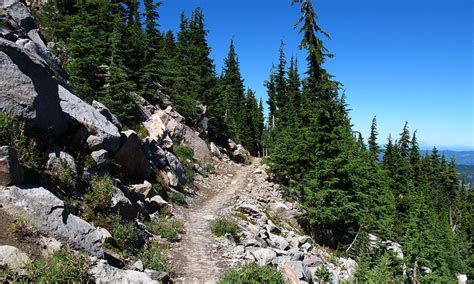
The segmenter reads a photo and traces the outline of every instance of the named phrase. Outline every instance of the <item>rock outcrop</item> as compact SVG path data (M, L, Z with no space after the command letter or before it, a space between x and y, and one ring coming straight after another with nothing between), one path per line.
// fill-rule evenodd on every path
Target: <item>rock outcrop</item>
M34 54L20 46L4 39L0 38L0 112L6 113L19 118L25 121L28 128L33 129L39 129L45 132L58 136L63 134L67 128L68 119L66 114L62 111L58 94L59 88L53 74L45 62Z
M111 112L109 108L108 108L103 104L99 102L94 100L91 105L109 121L115 125L116 127L120 128L123 126L122 125L117 117Z
M0 6L6 13L6 22L13 31L19 36L27 37L36 43L44 47L46 47L42 39L39 34L39 30L37 25L30 11L23 3L18 0L6 0L1 2Z
M119 149L118 148L120 143L120 134L117 127L93 107L83 101L61 85L58 85L58 94L60 101L61 110L69 116L72 120L81 125L102 139L105 148L113 152Z
M56 176L58 175L67 169L75 176L78 174L76 164L74 158L69 154L63 151L58 149L53 151L49 153L46 168L51 174Z
M122 132L122 139L123 141L118 152L115 154L114 159L121 167L121 171L130 177L135 178L141 179L145 179L151 175L152 171L151 165L149 161L145 155L141 147L140 142L136 133L132 129L127 131Z
M203 139L199 137L199 134L188 126L184 124L184 118L170 107L168 107L164 110L157 110L161 120L164 124L168 130L169 134L175 143L181 142L186 145L192 148L194 153L193 158L198 161L203 162L211 160L211 154L208 148L207 144Z
M91 225L77 216L68 213L64 208L64 202L42 187L36 188L21 188L13 186L14 187L0 187L0 203L4 208L21 216L25 216L29 219L39 228L49 233L60 241L67 243L73 248L86 251L95 256L99 257L103 257L104 253L101 244L101 234Z
M117 151L120 141L120 135L117 128L95 109L73 94L55 79L55 74L47 63L40 57L22 46L0 38L0 111L17 117L25 121L28 128L37 129L56 136L62 135L72 123L81 125L103 139L103 144L108 150Z

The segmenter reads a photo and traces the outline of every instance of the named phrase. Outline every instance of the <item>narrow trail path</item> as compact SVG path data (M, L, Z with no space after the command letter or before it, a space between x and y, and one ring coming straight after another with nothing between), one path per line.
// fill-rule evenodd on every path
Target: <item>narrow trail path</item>
M221 217L226 209L230 207L235 199L236 194L247 186L247 178L252 173L255 168L251 165L245 166L234 165L224 170L217 170L217 174L210 177L210 179L225 175L226 181L221 188L205 188L200 190L201 196L192 201L189 207L184 209L181 217L184 222L184 227L185 233L181 241L177 247L172 248L171 253L173 260L174 283L216 283L223 272L227 269L228 265L219 256L212 253L215 247L214 238L210 230L210 225L211 221ZM252 165L260 164L260 159L254 159Z

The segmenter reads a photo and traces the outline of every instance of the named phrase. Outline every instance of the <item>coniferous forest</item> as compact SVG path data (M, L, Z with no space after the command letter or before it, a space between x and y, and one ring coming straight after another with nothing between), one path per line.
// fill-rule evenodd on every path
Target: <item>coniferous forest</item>
M255 156L260 155L265 147L269 154L265 159L276 181L283 185L286 197L299 201L303 208L298 218L305 229L319 244L329 246L340 254L354 257L359 265L355 277L362 283L394 283L399 282L454 283L457 273L466 273L469 279L474 279L474 193L471 186L459 182L454 160L448 160L434 148L430 154L421 154L415 131L410 131L408 122L400 121L400 133L389 138L383 147L377 144L377 122L374 116L369 137L363 137L352 128L348 107L340 84L323 64L333 57L324 44L330 37L318 24L317 7L311 0L293 0L291 6L301 11L296 30L301 36L300 48L306 50L306 58L286 57L284 43L274 52L279 61L271 67L267 82L268 102L259 101L252 89L246 87L240 70L238 53L232 40L219 47L229 50L223 69L216 70L207 39L208 31L203 10L197 7L191 15L181 14L179 32L160 30L160 2L149 0L127 0L70 1L66 0L49 0L38 13L43 35L54 44L54 52L64 63L75 91L84 101L98 100L111 109L125 126L132 128L137 124L133 112L138 103L138 95L159 106L172 105L190 125L197 126L202 116L209 118L206 140L225 143L229 138L241 144ZM386 248L386 239L398 243L403 247L404 259L399 259L394 251ZM305 70L298 70L298 61L305 61ZM269 114L264 119L264 103L268 104Z

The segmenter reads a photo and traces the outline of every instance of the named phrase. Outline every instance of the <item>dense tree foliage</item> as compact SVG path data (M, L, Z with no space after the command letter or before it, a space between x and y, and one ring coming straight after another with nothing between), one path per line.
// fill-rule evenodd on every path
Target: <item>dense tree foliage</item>
M321 36L330 38L317 24L317 16L311 0L294 0L292 4L298 4L302 15L297 24L303 37L300 47L307 50L307 69L305 78L299 79L296 61L293 57L287 70L283 43L279 49L279 64L272 68L266 85L270 110L268 143L270 151L269 164L277 179L287 186L288 193L299 199L305 210L300 219L312 235L321 243L327 244L356 257L359 262L358 279L364 282L388 282L410 280L417 282L452 282L456 273L467 273L472 278L472 225L473 207L466 206L472 199L472 190L459 185L454 161L448 162L434 148L431 155L421 156L415 133L411 134L406 123L397 140L390 138L383 151L377 144L377 123L374 117L371 127L371 134L366 145L360 134L352 130L344 95L340 90L340 84L322 67L327 58L332 56L324 46ZM384 240L394 240L402 245L405 256L402 261L381 243L374 246L369 236ZM383 152L383 160L378 159Z
M172 31L163 32L159 30L159 9L161 2L145 0L141 4L138 0L122 1L101 0L95 1L65 1L53 0L44 5L39 14L41 27L48 40L55 42L55 50L65 64L70 76L70 81L77 94L87 101L98 100L110 107L127 126L135 124L133 111L139 101L137 94L154 104L160 104L163 108L171 101L172 106L185 117L190 125L198 126L204 117L208 118L208 131L202 134L215 141L225 143L229 137L242 144L255 154L261 150L264 124L263 119L263 106L259 106L254 93L250 91L246 94L233 41L232 42L222 75L217 77L213 61L210 57L211 50L207 42L208 31L205 27L204 14L201 8L196 8L189 19L184 13L181 14L179 31L175 36Z

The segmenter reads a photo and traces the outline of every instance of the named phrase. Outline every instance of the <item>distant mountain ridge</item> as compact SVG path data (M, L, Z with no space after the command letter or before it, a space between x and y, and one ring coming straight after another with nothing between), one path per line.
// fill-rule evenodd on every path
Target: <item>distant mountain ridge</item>
M461 151L443 150L439 150L440 155L444 154L446 156L447 160L449 160L453 157L455 158L456 162L456 164L461 165L474 165L474 151ZM431 150L421 150L420 152L423 154L430 153L431 153Z
M452 157L455 157L456 163L458 165L474 165L474 150L466 151L441 150L438 150L440 155L444 154L445 155L447 160L449 161ZM431 150L420 150L421 155L430 154ZM382 159L384 154L383 151L382 151L379 156L380 161Z

